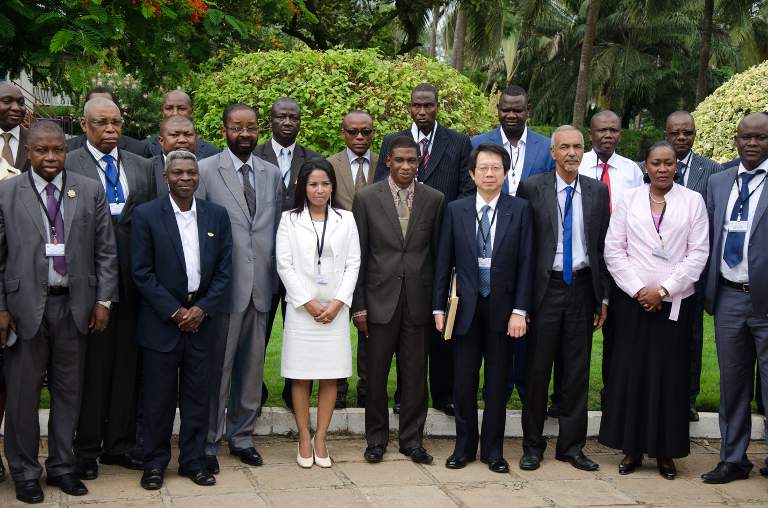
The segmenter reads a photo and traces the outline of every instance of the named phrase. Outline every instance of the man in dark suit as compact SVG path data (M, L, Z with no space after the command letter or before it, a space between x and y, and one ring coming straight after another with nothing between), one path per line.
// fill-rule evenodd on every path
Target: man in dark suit
M81 125L87 137L86 146L67 154L66 171L85 176L99 182L105 192L117 241L120 272L119 301L112 306L110 323L105 333L88 337L82 405L74 448L78 459L78 472L82 479L95 479L98 475L97 457L104 464L116 464L127 468L141 470L141 461L129 455L136 441L136 404L138 393L136 378L138 351L135 340L136 314L139 298L131 277L130 262L130 226L134 208L155 197L155 185L148 161L142 157L120 149L119 142L123 120L117 106L108 99L97 97L86 103Z
M21 91L18 87L10 83L0 83L0 156L11 166L20 170L28 170L28 162L26 148L28 130L22 124L26 114L25 100ZM0 419L2 412L0 410Z
M445 198L441 193L415 181L419 161L417 145L410 136L392 139L386 161L391 173L387 179L361 189L354 198L353 211L358 228L362 261L352 306L353 319L357 328L369 338L366 358L368 381L365 418L367 447L363 456L369 463L381 462L389 439L389 422L387 380L393 355L398 352L402 393L399 427L400 452L418 463L430 464L433 460L423 447L423 431L427 413L426 367L427 332L430 327L430 305L434 260Z
M283 185L283 200L282 207L283 211L293 208L295 183L298 176L298 171L305 161L315 158L323 158L321 155L295 142L301 128L301 108L293 98L283 97L273 103L270 112L270 121L272 136L270 140L257 146L253 152L255 156L276 166L280 169ZM285 288L279 280L279 290L272 303L267 322L265 342L265 352L270 338L275 315L279 306L283 303L281 308L283 317L285 317L285 304L283 300L285 295ZM291 389L290 380L286 378L283 389L282 397L287 407L292 407ZM265 383L262 388L264 403L269 396Z
M384 138L375 175L375 182L387 178L388 172L384 162L389 151L389 146L393 139L400 136L411 137L419 145L420 153L417 181L433 188L443 193L447 203L474 193L474 185L468 174L467 167L467 159L471 150L471 144L468 136L438 124L436 118L439 107L439 98L437 89L432 84L424 83L416 86L411 94L410 112L413 122L411 128L388 135ZM453 399L453 361L450 344L445 342L430 326L429 335L429 386L434 407L452 416L454 412ZM398 401L398 393L395 397L396 405Z
M475 460L480 439L480 459L496 473L509 473L509 466L503 455L503 443L506 414L506 388L508 368L508 346L526 334L526 314L530 307L531 275L534 264L530 206L526 201L504 194L501 189L511 165L508 153L498 145L482 144L469 156L469 173L477 187L477 194L448 204L440 237L432 302L436 331L443 332L445 328L445 314L452 266L456 271L456 287L460 300L455 319L452 336L455 374L454 391L456 438L454 450L446 462L447 469L458 469ZM480 368L484 361L485 401L481 438L478 433L477 395Z
M738 125L735 142L740 159L739 165L713 175L709 181L707 195L711 248L706 282L705 307L715 318L715 338L720 368L720 461L714 470L701 475L705 482L719 484L747 478L753 466L747 455L751 431L750 405L755 362L757 361L763 387L768 386L768 287L765 283L765 275L768 271L768 191L764 190L768 167L768 113L752 113L745 116ZM762 390L764 407L768 402L768 391Z
M232 271L232 237L229 217L224 207L193 197L200 181L195 155L185 151L172 151L167 155L165 176L171 197L161 197L136 209L132 229L132 268L134 280L145 304L138 313L139 329L136 338L142 349L144 374L144 444L142 487L148 490L161 489L165 470L171 459L171 435L178 398L181 415L179 473L201 486L215 485L215 477L206 469L205 452L209 412L209 354L215 342L223 340L219 323L228 309Z
M584 153L584 140L581 131L571 126L561 126L553 133L551 153L556 162L555 172L535 176L521 183L517 195L529 200L532 208L537 258L528 349L527 393L522 418L524 437L520 469L534 470L539 467L546 445L543 435L550 377L555 360L559 359L561 371L556 389L559 394L559 431L555 458L582 470L593 471L600 467L581 451L586 443L590 358L593 331L602 326L606 318L610 279L603 257L604 240L609 222L609 196L607 186L594 179L579 176L578 170Z
M188 94L181 90L172 90L164 95L162 107L162 117L165 120L174 116L181 116L193 121L193 114L192 99ZM200 160L222 152L219 148L207 141L200 138L196 138L191 151L197 155L197 159ZM147 137L144 141L144 148L143 155L147 158L152 158L167 152L163 150L161 138L162 131L160 135Z
M196 148L197 134L194 126L192 122L187 116L176 115L164 119L160 124L159 130L160 134L158 138L162 153L155 156L150 159L156 190L156 196L167 196L169 192L168 186L165 180L165 166L167 154L173 151L180 150L190 152L197 155L195 152Z
M52 122L40 121L31 127L27 140L31 171L0 184L0 347L5 347L5 378L8 385L8 410L4 436L6 453L18 500L28 503L42 503L44 495L39 483L42 468L38 461L39 443L38 411L43 378L47 371L51 398L46 482L75 497L89 492L77 476L73 444L84 381L82 370L86 352L86 335L101 333L108 324L110 302L116 300L118 274L116 245L104 192L98 183L80 175L64 171L66 150L63 130Z

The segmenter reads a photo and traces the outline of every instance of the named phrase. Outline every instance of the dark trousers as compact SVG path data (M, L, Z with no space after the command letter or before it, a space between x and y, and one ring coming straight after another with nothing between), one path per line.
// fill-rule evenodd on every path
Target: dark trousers
M136 342L136 316L134 303L112 303L109 326L102 334L88 334L82 402L75 446L75 454L81 459L95 459L102 454L121 454L130 452L134 448L136 433L136 421L138 348Z
M179 465L189 470L200 469L204 464L205 447L209 416L209 375L210 365L209 350L195 349L189 334L183 333L173 350L165 353L142 347L144 371L143 375L145 396L143 400L144 435L144 469L167 468L171 458L171 439L178 398L181 418L179 441L180 454Z
M616 317L612 311L612 306L608 304L607 316L602 328L603 341L602 348L601 368L602 382L603 386L601 390L601 408L604 404L604 398L605 388L609 382L610 368L611 363L610 359L617 330ZM621 291L611 278L610 287L610 299L614 298L618 291ZM553 403L557 403L556 397L554 397ZM556 387L555 394L558 393Z
M510 342L507 348L508 356L507 360L508 364L507 373L506 401L508 403L516 387L521 401L524 402L527 354L526 338L523 337ZM487 397L487 390L484 385L482 393L484 401Z
M488 299L479 296L474 318L467 333L453 337L453 352L454 372L453 397L455 412L456 438L454 455L470 460L475 459L479 440L481 459L492 462L503 457L503 443L506 414L506 389L508 366L508 348L515 339L508 337L506 333L490 330L487 325L493 312ZM477 396L479 385L479 371L484 360L484 376L485 407L483 415L482 430L478 431L478 411Z
M389 438L389 419L387 382L393 355L398 351L398 358L402 387L399 426L399 438L400 448L421 447L427 412L426 366L427 358L427 344L426 331L428 324L415 324L408 305L404 283L392 318L387 324L381 324L368 322L369 339L366 354L368 380L365 417L367 444L373 446L377 445L386 446Z
M596 307L589 270L583 275L574 279L570 286L554 275L549 281L547 290L538 311L532 318L532 329L529 335L528 352L528 372L526 400L523 408L522 419L524 437L523 444L525 453L541 455L546 447L543 431L548 395L550 377L555 359L559 361L562 369L558 389L560 396L559 436L557 441L556 452L558 456L576 456L585 445L587 428L587 404L589 384L589 370L594 311Z
M452 341L446 341L434 327L430 327L428 332L429 338L429 388L433 406L437 407L441 407L453 401L454 363L453 365Z

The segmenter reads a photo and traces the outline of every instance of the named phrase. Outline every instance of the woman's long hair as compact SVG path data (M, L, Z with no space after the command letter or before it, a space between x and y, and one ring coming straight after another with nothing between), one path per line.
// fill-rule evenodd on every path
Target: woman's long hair
M315 170L325 171L330 181L332 189L329 204L331 209L337 209L336 199L337 183L334 168L326 159L320 158L314 158L308 160L300 167L294 189L294 206L292 213L298 215L304 210L307 205L307 186L309 175Z

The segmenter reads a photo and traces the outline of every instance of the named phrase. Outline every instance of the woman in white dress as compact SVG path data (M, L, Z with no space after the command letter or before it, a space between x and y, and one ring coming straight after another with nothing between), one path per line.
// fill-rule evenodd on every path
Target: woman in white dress
M310 159L300 168L295 189L294 209L284 212L278 229L276 244L277 271L285 286L287 307L282 344L281 375L292 380L292 394L293 410L299 435L297 462L301 467L310 467L315 463L322 467L331 467L331 461L325 441L336 399L336 379L349 377L352 373L352 357L349 322L349 312L360 264L360 251L357 229L352 213L335 208L336 177L332 167L325 159ZM309 413L310 382L319 379L316 435L311 439Z

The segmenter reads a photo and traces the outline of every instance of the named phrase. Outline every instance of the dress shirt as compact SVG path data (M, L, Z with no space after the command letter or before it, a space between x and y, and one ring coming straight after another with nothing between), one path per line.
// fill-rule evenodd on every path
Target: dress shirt
M284 173L284 168L280 167L280 154L281 150L288 150L287 165L287 174L290 174L290 170L293 156L295 154L296 142L295 142L285 148L272 137L271 142L272 148L275 154L278 165L281 171L281 176L284 182L285 182L286 173ZM287 186L290 182L285 185Z
M249 173L249 177L251 184L254 189L256 188L255 174L254 157L255 156L251 155L248 161L244 162L235 155L230 151L228 151L230 155L235 171L237 177L242 186L243 184L244 186L243 175L240 170L243 165L248 164L252 170Z
M583 216L582 193L577 179L574 183L570 185L575 190L572 194L572 250L573 272L590 266L586 247ZM563 271L563 222L565 211L566 194L565 189L569 186L556 172L556 177L557 199L559 204L558 217L558 241L553 264L552 269L556 271Z
M652 219L648 184L626 191L618 206L614 209L605 241L604 257L610 273L619 287L632 298L644 287L653 288L664 287L669 294L662 300L673 303L669 319L674 321L678 319L681 300L695 293L695 286L707 262L709 251L709 225L705 204L700 194L677 184L665 195L666 209L658 234ZM652 254L662 245L659 235L663 238L663 245L668 255L666 260Z
M525 160L525 154L527 139L527 126L526 126L518 142L516 147L513 147L507 137L502 127L499 127L502 144L510 156L511 162L511 168L507 175L508 188L510 195L516 195L517 189L520 182Z
M181 211L175 202L173 198L169 195L170 200L178 227L184 256L187 279L187 292L191 293L197 291L199 287L201 275L200 266L200 255L198 231L196 216L196 201L193 197L192 205L189 211Z
M100 169L97 173L103 186L106 188L107 183L106 182L105 171L107 166L106 162L102 159L106 154L102 152L93 146L90 141L86 141L86 148L95 159ZM113 157L116 168L119 163L119 177L123 192L126 203L129 197L129 189L128 182L124 166L119 158L119 152L117 146L108 154Z
M690 149L689 152L681 159L677 160L679 168L680 163L685 164L684 172L684 176L682 184L686 187L689 179L693 153Z
M394 200L395 208L399 206L400 202L399 191L403 189L399 188L390 176L388 179L390 190ZM410 211L412 209L416 182L415 178L407 188L408 192L407 205Z
M763 173L752 178L748 185L749 192L755 191L749 198L748 205L747 231L745 236L743 250L743 256L742 260L739 264L732 268L723 260L723 255L728 232L726 227L730 221L731 212L736 202L741 186L741 177L739 177L738 182L733 184L726 209L726 213L722 235L722 250L720 253L721 271L721 275L725 278L731 281L741 283L749 283L748 264L748 253L749 243L753 221L757 206L766 184L765 180L768 173ZM768 158L751 172L752 174L759 169L768 171ZM740 162L738 172L738 176L748 172L744 166Z
M643 174L638 164L633 161L614 152L608 160L609 170L608 168L611 184L610 191L611 209L615 210L622 199L623 194L630 189L643 185ZM595 151L591 150L590 152L586 153L582 159L579 169L579 174L593 178L599 181L601 180L602 169L600 165L601 161Z
M419 130L415 123L412 123L411 129L411 133L414 140L419 146L419 155L421 155L421 143L423 139L430 139L430 140L427 146L427 152L431 154L431 151L434 144L434 134L439 126L436 120L430 134L425 134Z
M68 276L59 274L53 267L53 258L48 256L48 287L64 287L68 286ZM41 198L43 203L47 205L47 197L46 188L49 182L44 179L32 170L30 170L37 191ZM51 230L46 208L40 207L42 220L46 234L46 238L47 244L51 242L50 230ZM55 187L54 198L58 201L61 191L63 183L62 173L59 173L52 181ZM59 212L64 220L64 202L62 200Z
M353 185L356 180L357 174L358 164L356 161L357 158L362 157L364 158L363 167L363 174L366 184L369 184L368 179L369 170L370 166L370 150L366 151L363 155L360 156L354 153L351 149L347 148L346 151L350 162L350 166Z
M20 140L20 126L16 126L9 131L5 131L0 128L0 135L5 133L6 132L11 132L11 138L9 141L13 159L15 162L18 155L19 144ZM5 143L4 138L0 136L0 154L4 148Z

